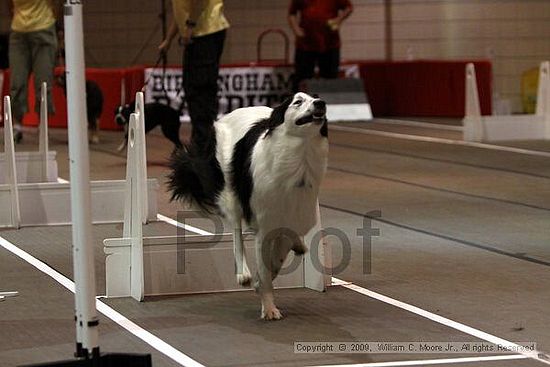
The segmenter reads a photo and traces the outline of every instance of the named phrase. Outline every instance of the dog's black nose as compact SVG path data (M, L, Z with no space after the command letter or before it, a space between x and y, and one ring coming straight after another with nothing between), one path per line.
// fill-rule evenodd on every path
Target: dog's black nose
M314 107L317 109L325 109L326 107L326 103L322 100L315 100L313 103Z

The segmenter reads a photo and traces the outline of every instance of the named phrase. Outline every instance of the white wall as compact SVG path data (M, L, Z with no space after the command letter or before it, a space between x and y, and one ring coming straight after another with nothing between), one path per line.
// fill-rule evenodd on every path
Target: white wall
M494 88L502 97L511 99L515 112L520 110L520 80L522 72L538 65L539 61L550 58L550 0L393 0L393 59L405 59L409 48L418 59L443 59L492 58L494 75ZM156 47L160 41L160 0L94 0L85 2L85 24L87 65L101 67L116 67L129 65L133 62L152 64L156 61ZM256 38L261 31L270 28L281 28L290 33L286 20L288 0L226 0L226 13L232 25L227 39L223 63L249 62L256 60ZM343 47L342 58L351 60L364 59L381 59L385 58L384 41L384 0L353 0L355 11L342 28ZM281 58L283 54L282 41L274 36L266 38L264 58ZM10 27L5 5L0 5L0 31L5 31ZM181 49L174 45L169 56L170 63L179 65ZM167 8L171 7L170 1L166 0Z

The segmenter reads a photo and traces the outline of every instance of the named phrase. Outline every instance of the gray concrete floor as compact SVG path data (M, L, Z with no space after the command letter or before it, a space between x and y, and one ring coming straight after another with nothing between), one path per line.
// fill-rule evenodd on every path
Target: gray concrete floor
M336 265L348 252L351 260L336 277L514 342L536 341L539 350L550 352L549 314L550 294L550 159L540 157L454 145L431 143L331 130L329 167L320 196L323 226L338 228L346 234L350 242L345 248L330 236ZM325 294L299 289L276 291L276 298L286 317L283 321L268 323L259 320L259 301L253 292L148 298L143 304L124 298L104 301L119 312L201 363L210 366L292 366L340 364L464 357L471 355L426 354L293 354L294 341L480 341L475 337L341 287L331 287ZM5 250L0 249L0 290L19 290L21 296L0 302L0 365L9 366L70 358L74 350L73 295L54 281ZM72 277L70 227L36 227L17 230L0 230L0 235L67 276ZM102 132L100 145L91 147L91 179L123 179L125 172L125 155L114 151L123 136L118 132ZM152 352L155 366L177 365L106 318L100 317L101 351ZM156 130L147 136L148 173L163 183L167 170L165 163L172 147ZM390 125L383 122L346 125L367 129L459 139L461 133L436 128ZM121 235L121 225L99 225L94 227L98 295L104 291L104 261L101 243L103 238ZM365 265L363 239L357 236L357 229L362 227L365 213L377 210L382 214L372 223L381 233L372 239L372 255ZM51 129L51 149L58 152L59 176L69 180L66 130ZM159 192L159 211L174 219L181 205L170 202L164 188ZM459 364L466 366L533 366L542 364L529 359L503 362L476 362ZM147 234L175 234L175 228L160 222L144 227ZM549 142L506 142L504 145L550 151ZM18 150L36 150L37 132L30 130ZM208 228L208 221L198 221L195 225ZM187 125L182 134L188 137Z

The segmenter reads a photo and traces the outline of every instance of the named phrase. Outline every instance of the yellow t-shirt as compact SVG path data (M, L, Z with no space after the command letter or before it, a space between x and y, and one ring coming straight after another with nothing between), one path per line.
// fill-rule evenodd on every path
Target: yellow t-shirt
M55 18L53 10L51 6L50 0L13 0L13 9L14 13L11 25L12 30L18 32L32 32L46 29L55 23Z
M229 27L229 24L223 13L223 0L172 0L174 19L178 26L179 32L183 35L188 20L195 22L197 25L193 28L192 37L208 35L220 31Z

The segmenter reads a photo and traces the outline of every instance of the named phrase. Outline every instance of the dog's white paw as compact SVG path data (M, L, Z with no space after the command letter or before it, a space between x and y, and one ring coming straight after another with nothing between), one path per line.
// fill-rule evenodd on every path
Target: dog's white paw
M262 310L261 318L265 320L279 320L283 318L283 316L279 310L276 306L273 306Z
M237 279L238 283L242 286L249 286L251 285L252 277L250 273L245 273L243 274L237 274Z

